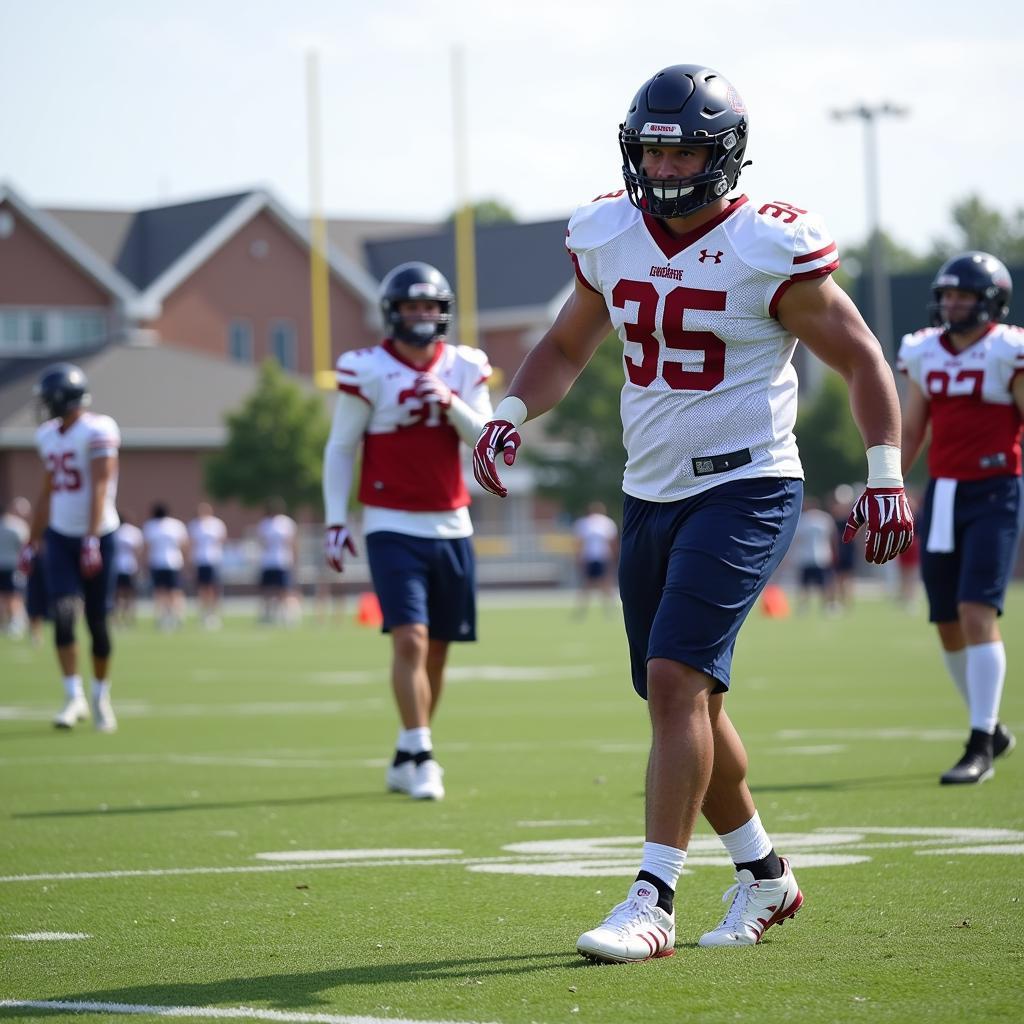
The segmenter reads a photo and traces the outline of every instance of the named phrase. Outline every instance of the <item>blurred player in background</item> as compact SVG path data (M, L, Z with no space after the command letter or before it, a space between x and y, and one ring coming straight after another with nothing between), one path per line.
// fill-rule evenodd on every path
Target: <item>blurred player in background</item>
M476 349L448 344L454 296L445 277L431 265L414 261L394 268L381 283L381 301L387 338L376 347L343 353L337 364L338 397L331 432L324 454L325 546L327 565L341 573L345 554L355 555L356 549L346 524L350 489L358 448L363 446L358 498L364 504L363 529L373 582L383 613L383 628L392 638L391 683L401 723L392 764L387 771L387 788L424 800L444 797L443 773L433 755L431 724L442 693L449 643L476 640L475 569L468 495L461 471L459 440L472 444L492 410L486 384L491 371L485 354Z
M227 534L225 523L214 514L210 504L203 502L198 505L196 517L188 524L192 560L196 574L196 587L200 621L206 629L217 629L220 625L221 565L223 558L223 549Z
M977 784L993 776L993 760L1010 752L1016 740L998 718L1006 671L1006 653L998 626L1024 520L1021 477L1021 437L1024 408L1024 331L1005 324L1013 285L1003 262L984 252L966 252L942 265L932 284L931 327L903 338L897 365L908 377L903 416L903 468L907 472L919 454L930 426L929 475L921 526L921 570L929 605L929 620L935 623L948 671L969 710L970 732L963 757L939 779L944 784Z
M54 720L55 727L70 729L90 714L79 673L75 625L79 599L83 599L85 619L91 635L93 675L91 709L96 730L112 733L118 725L111 705L109 672L112 648L108 621L114 574L114 532L118 525L116 502L120 432L113 418L86 411L91 399L86 375L77 365L57 362L42 372L34 391L42 413L49 417L36 431L36 444L44 466L41 492L34 510L30 539L22 554L22 567L28 571L46 571L46 589L54 622L57 656L63 676L65 704ZM36 551L44 549L44 565L33 567Z
M16 498L7 504L0 519L0 630L13 637L23 636L27 626L27 619L23 594L23 576L18 570L19 557L29 539L30 529L24 513L28 503L25 498Z
M815 496L805 495L801 511L789 553L797 569L798 587L798 610L806 610L813 590L818 592L823 610L830 610L835 607L834 568L835 553L838 543L834 522L831 515L822 509L820 501Z
M610 615L615 605L616 597L613 580L617 566L618 550L618 526L607 514L605 505L598 500L590 504L586 515L581 517L573 524L579 579L578 603L574 614L581 619L585 616L589 599L592 594L599 593L604 601L606 613Z
M158 629L172 631L180 627L184 621L185 609L185 597L181 575L189 551L188 532L182 521L170 515L168 506L162 502L158 502L152 507L151 518L143 524L142 531L145 544L145 555L152 585L155 623Z
M132 521L134 517L129 513L120 513L121 525L115 533L115 590L114 619L120 625L133 625L135 621L139 566L144 547L144 540L142 532Z
M265 517L257 524L257 537L261 548L259 584L262 602L261 621L267 624L288 624L296 620L298 613L297 599L293 592L293 574L297 556L297 524L286 512L286 505L281 498L270 499L265 508Z
M791 361L797 338L847 381L852 411L867 447L868 483L847 524L850 538L866 523L866 559L882 564L908 545L914 531L900 473L898 400L891 372L877 343L848 297L830 278L838 263L836 247L821 218L787 202L753 203L744 196L728 199L744 164L749 122L741 96L718 73L699 65L678 65L659 72L639 89L619 129L625 187L578 208L569 222L567 244L577 275L575 289L552 326L527 356L475 447L474 469L480 485L504 497L494 460L511 465L521 441L517 427L560 401L613 327L620 335L626 378L620 402L627 460L619 578L635 690L647 701L653 735L646 785L646 838L637 880L600 926L581 935L576 947L585 957L625 963L673 953L675 938L674 897L697 816L703 811L737 867L729 910L718 926L700 937L701 946L749 946L798 910L804 899L788 863L776 854L747 787L747 754L724 708L737 632L790 544L801 506L803 473L794 438L798 383Z

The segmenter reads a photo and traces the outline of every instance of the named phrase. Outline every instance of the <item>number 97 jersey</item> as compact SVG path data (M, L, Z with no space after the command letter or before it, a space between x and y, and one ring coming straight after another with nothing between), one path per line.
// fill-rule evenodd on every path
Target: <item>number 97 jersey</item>
M819 218L787 203L752 204L745 195L733 200L724 212L685 237L672 236L661 221L635 209L621 193L612 193L576 210L569 223L567 245L581 283L604 297L611 321L623 344L624 383L620 403L627 460L622 487L626 494L649 501L676 501L730 480L755 477L804 477L793 432L797 405L797 376L791 361L797 340L775 319L779 300L793 282L826 276L839 266L837 247Z

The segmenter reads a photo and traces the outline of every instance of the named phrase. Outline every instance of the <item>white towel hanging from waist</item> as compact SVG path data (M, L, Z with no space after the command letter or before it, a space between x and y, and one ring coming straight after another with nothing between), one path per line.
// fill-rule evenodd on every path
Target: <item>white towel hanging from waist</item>
M935 480L932 499L931 522L925 550L934 553L950 553L954 551L954 509L957 481L953 479L941 478Z

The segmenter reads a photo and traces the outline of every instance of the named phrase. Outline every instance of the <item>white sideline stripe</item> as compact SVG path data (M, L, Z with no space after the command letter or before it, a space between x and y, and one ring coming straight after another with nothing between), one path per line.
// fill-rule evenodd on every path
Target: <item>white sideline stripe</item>
M178 704L156 705L134 701L118 701L115 694L114 705L118 718L133 718L157 716L182 718L201 717L213 719L248 716L281 715L311 715L336 714L344 711L375 710L384 705L383 699L376 697L354 700L225 704L210 703L202 704ZM13 721L39 721L52 719L53 708L0 706L0 720Z
M59 941L82 940L93 938L92 934L84 933L56 932L31 932L33 933L13 934L8 937L14 940L25 941Z
M918 855L938 855L943 856L1000 854L1015 855L1024 855L1024 844L1016 844L1014 845L998 845L989 846L985 845L924 850L917 851Z
M198 1018L260 1020L306 1024L459 1024L459 1022L414 1020L407 1018L386 1018L318 1013L308 1013L267 1010L244 1007L224 1008L193 1006L168 1006L91 1002L2 999L0 1008L16 1008L66 1010L77 1013L91 1012L130 1015L147 1015L174 1018Z

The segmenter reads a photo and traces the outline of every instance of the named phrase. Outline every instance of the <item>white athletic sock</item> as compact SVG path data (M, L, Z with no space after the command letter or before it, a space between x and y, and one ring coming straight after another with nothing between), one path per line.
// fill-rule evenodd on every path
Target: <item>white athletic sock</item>
M971 728L994 734L997 722L1006 669L1006 658L1004 644L1000 641L995 641L966 647L966 672Z
M92 697L94 701L109 697L111 681L94 679L92 683Z
M749 821L732 832L719 836L734 864L743 864L760 860L768 855L773 847L772 842L762 825L759 815L756 811Z
M65 694L67 699L84 696L82 680L80 675L75 674L63 677L63 685Z
M970 704L967 686L967 648L962 648L956 651L943 650L943 655L947 670L965 704L969 708Z
M675 891L686 857L686 851L665 845L645 841L643 845L642 860L640 870L648 873L663 881Z
M418 728L400 730L397 745L397 750L414 754L432 750L432 739L430 727L416 727Z

